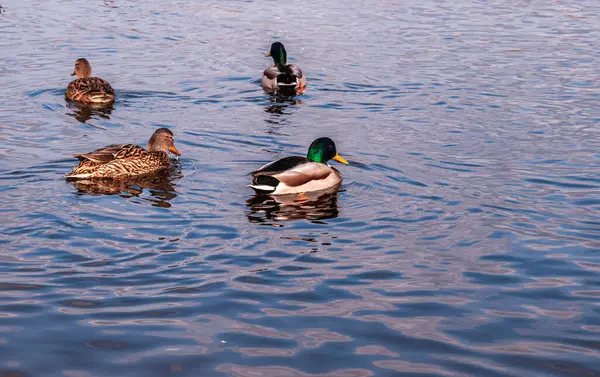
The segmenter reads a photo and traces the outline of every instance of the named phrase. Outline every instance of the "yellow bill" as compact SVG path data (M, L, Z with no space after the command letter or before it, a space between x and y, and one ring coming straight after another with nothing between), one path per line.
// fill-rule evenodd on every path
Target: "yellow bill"
M271 56L270 52L268 52L264 55L267 57L270 57Z
M349 163L343 158L336 153L336 154L333 158L333 160L337 161L343 164L348 165Z
M182 155L181 154L180 151L178 151L174 146L170 146L172 147L169 147L169 151L178 156Z

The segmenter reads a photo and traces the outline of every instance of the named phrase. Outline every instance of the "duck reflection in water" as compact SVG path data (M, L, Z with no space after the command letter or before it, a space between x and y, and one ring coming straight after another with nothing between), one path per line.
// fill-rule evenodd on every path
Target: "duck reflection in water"
M301 100L293 99L277 96L274 96L270 98L271 105L265 107L265 112L266 112L275 116L289 115L289 113L285 111L288 106L293 105L297 105L305 103Z
M171 207L170 201L177 197L176 186L172 181L183 177L180 165L178 161L174 161L168 172L162 172L121 180L100 179L71 181L80 195L88 194L95 195L118 195L124 198L129 198L136 197L151 202L153 206L167 208ZM146 190L150 197L143 194Z
M294 111L285 111L288 110L292 110L294 105L298 105L303 104L304 101L276 95L270 97L270 105L266 106L264 111L270 115L265 120L270 126L266 133L280 135L280 127L285 124L288 115L292 115Z
M93 117L106 119L110 119L110 116L114 108L112 103L104 105L100 104L84 104L74 101L67 101L67 107L73 111L66 114L75 118L80 122L84 123Z
M296 194L270 196L266 195L256 195L247 200L246 204L249 209L246 213L249 221L255 223L266 223L278 221L303 220L315 221L335 218L339 216L338 205L338 186L325 190Z

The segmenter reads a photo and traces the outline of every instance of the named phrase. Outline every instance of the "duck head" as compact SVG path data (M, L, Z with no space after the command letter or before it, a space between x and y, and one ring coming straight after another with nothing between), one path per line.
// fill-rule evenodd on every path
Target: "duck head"
M155 152L161 151L166 152L170 152L176 155L176 156L180 156L182 154L174 147L174 138L173 134L169 129L165 128L161 128L156 130L149 140L146 148L148 151Z

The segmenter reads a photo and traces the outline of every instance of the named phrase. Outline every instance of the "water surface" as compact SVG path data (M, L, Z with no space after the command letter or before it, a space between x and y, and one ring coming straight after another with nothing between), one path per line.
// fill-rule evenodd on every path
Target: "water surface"
M0 187L3 217L0 260L0 376L344 376L600 376L600 198L599 70L600 8L593 0L575 2L438 1L372 2L174 1L7 1L0 16L0 128ZM72 184L62 179L76 161L69 156L115 142L144 143L158 126L171 128L182 155L168 177L118 186ZM267 162L291 154L304 154L312 139L331 136L351 166L338 166L345 180L340 191L296 201L253 197L247 173ZM291 60L301 65L309 80L306 94L285 102L265 95L259 86L262 70L271 62L263 55L275 39L284 42ZM119 95L114 107L101 111L65 103L64 94L76 58L88 57L96 75L109 80Z

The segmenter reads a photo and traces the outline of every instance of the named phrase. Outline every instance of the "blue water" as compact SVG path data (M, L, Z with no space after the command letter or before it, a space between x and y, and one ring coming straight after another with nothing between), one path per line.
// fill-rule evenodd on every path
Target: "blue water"
M298 2L19 1L7 0L0 14L0 194L3 218L0 235L0 376L271 376L278 377L457 376L600 376L600 64L600 6L593 0L513 3L504 1ZM166 178L125 185L82 185L63 180L77 161L70 156L116 142L144 143L158 126L171 128L182 155ZM289 200L253 197L248 174L270 160L305 152L312 139L329 135L350 166L336 165L345 179L339 192ZM306 95L283 101L267 96L260 87L261 72L271 61L263 56L275 39L285 43L290 60L300 65L309 79ZM108 80L118 93L114 107L99 111L65 103L64 94L76 58L88 57L96 75Z

